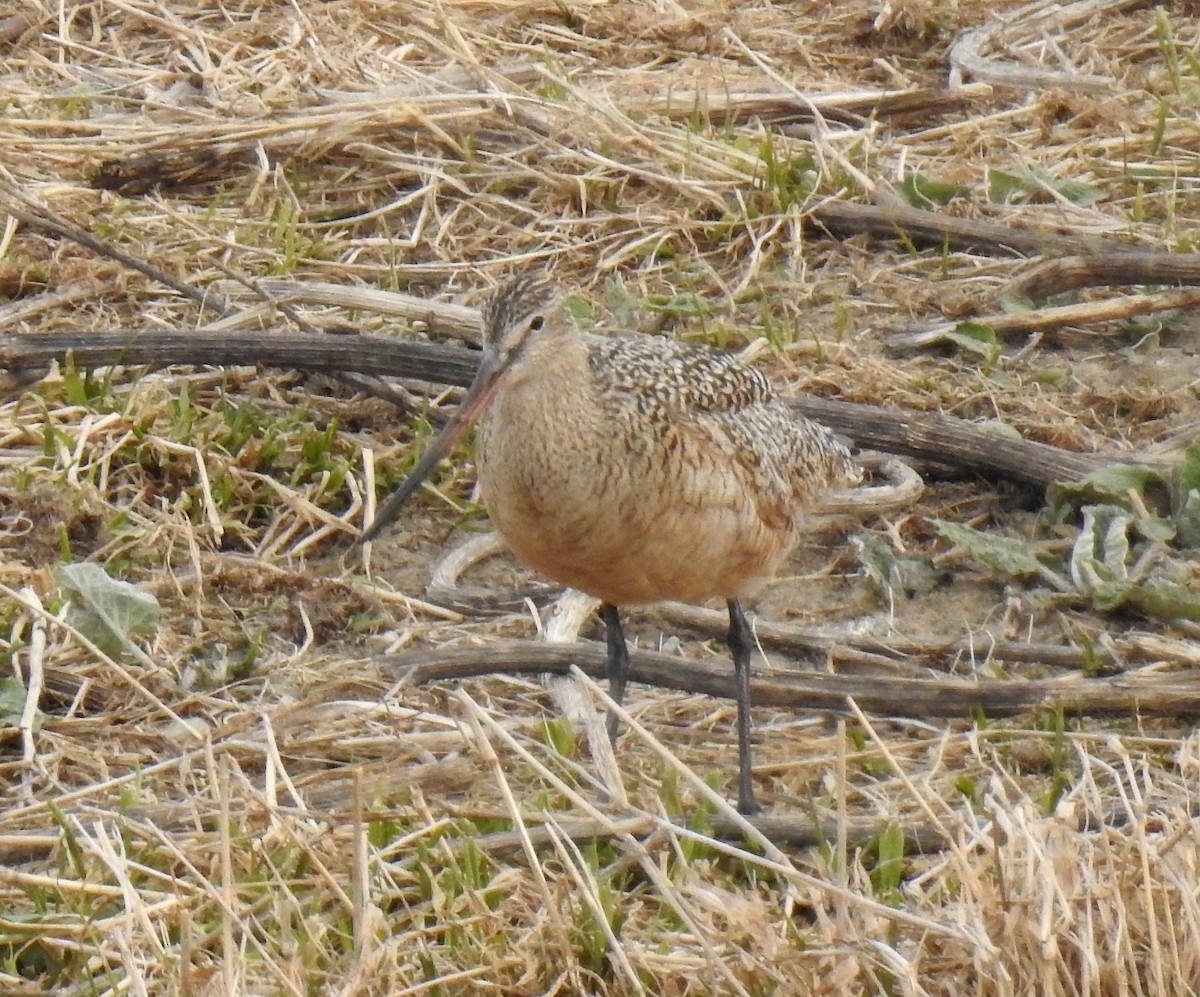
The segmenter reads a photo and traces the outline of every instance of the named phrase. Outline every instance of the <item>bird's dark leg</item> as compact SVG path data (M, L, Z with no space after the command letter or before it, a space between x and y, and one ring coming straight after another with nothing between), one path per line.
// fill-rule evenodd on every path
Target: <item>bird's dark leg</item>
M739 755L738 810L745 815L755 814L759 809L755 799L751 772L750 715L750 661L753 644L752 632L739 601L731 598L728 602L730 625L728 633L728 645L733 657L738 710L737 719L737 728Z
M610 696L618 704L622 704L630 666L628 650L621 623L619 609L615 604L603 603L601 609L601 616L606 627L607 659L607 669ZM607 728L610 739L615 740L618 729L618 717L614 711L608 715Z

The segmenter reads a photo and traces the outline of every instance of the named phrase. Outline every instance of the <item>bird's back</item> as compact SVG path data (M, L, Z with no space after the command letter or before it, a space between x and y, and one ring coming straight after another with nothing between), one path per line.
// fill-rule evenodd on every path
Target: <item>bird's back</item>
M749 475L745 484L771 519L777 518L773 506L798 516L824 491L860 480L861 471L848 451L825 426L795 414L776 396L767 376L732 355L659 338L586 336L595 394L627 440L644 440L652 445L677 434L694 442L693 461Z

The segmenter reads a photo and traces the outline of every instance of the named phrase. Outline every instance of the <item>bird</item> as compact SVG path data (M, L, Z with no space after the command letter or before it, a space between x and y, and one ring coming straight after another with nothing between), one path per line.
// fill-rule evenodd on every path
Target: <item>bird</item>
M825 492L861 481L861 470L848 445L823 424L793 414L762 372L729 353L653 335L580 331L560 287L538 272L518 273L492 292L482 307L482 350L479 369L459 408L361 535L359 544L375 539L470 423L478 419L476 465L479 493L490 519L519 561L552 581L597 597L605 629L610 697L621 704L631 665L619 608L671 600L692 604L723 597L730 617L726 641L734 663L739 764L737 806L744 815L758 812L751 761L750 662L754 639L741 602L772 577L801 537L806 515ZM618 734L617 716L610 712L607 727L610 738Z

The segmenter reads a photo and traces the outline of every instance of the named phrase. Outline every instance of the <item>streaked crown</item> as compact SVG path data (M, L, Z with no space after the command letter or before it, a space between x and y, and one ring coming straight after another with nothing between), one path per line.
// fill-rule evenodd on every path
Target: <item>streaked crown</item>
M495 349L502 359L511 358L529 338L551 324L557 327L564 317L565 310L561 291L555 284L536 274L520 274L503 283L491 294L482 307L483 345Z

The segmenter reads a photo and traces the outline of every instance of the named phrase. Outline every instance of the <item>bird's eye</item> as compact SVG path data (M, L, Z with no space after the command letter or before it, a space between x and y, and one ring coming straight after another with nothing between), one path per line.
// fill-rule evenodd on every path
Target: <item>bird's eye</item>
M529 327L530 331L536 332L541 330L545 323L544 316L537 315L530 320Z

